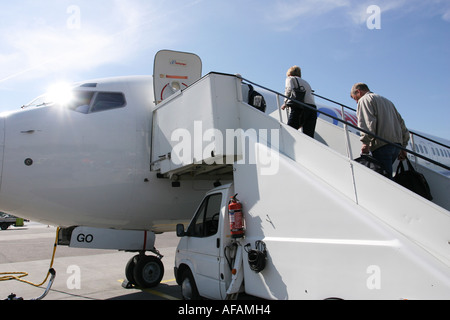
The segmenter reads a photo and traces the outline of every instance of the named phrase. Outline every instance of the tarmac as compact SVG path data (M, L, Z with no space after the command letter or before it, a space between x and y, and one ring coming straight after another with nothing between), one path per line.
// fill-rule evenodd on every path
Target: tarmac
M175 281L173 270L176 247L179 240L174 232L156 236L156 247L164 257L162 261L165 269L165 275L160 285L154 288L141 290L135 287L127 289L122 286L125 276L125 269L127 262L136 254L124 252L105 250L77 249L61 246L57 246L53 267L56 272L54 283L45 300L181 300L180 288ZM9 272L25 272L29 275L21 279L38 284L46 278L50 266L57 228L28 221L24 227L11 227L7 230L0 232L0 278ZM14 280L8 280L0 282L0 300L7 299L11 293L25 300L34 299L42 295L47 286L48 281L41 288Z

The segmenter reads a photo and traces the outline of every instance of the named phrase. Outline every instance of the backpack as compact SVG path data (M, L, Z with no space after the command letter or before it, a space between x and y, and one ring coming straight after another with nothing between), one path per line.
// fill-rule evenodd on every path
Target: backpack
M254 90L253 86L249 84L248 104L252 106L265 114L267 106L264 98L261 94Z
M297 87L292 89L291 95L289 96L290 100L287 101L286 105L291 108L296 108L303 107L295 102L295 101L302 102L300 103L305 103L306 90L305 87L300 85L297 78L295 77L294 77L297 83Z

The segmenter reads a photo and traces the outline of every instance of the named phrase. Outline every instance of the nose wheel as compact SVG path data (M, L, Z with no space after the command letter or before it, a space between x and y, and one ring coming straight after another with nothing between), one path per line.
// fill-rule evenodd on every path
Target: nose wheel
M151 256L146 256L142 254L133 257L127 264L125 271L126 277L129 283L133 284L141 288L151 288L159 285L164 275L164 265L159 257Z

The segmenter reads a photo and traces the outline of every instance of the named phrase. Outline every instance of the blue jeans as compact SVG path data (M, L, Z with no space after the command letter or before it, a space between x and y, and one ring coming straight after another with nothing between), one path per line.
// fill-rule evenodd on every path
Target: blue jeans
M382 163L390 178L392 179L393 173L393 164L398 157L400 153L400 149L393 145L386 145L384 146L379 148L372 152L373 157L375 158Z

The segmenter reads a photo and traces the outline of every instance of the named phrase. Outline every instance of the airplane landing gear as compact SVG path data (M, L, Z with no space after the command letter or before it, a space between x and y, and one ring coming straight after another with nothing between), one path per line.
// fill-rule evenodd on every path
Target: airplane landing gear
M164 275L164 268L163 264L161 260L162 256L158 252L154 252L159 256L146 256L145 253L142 253L133 257L127 264L125 271L126 277L129 283L133 284L141 288L151 288L159 285Z
M138 252L139 254L133 257L127 264L125 271L127 280L122 283L122 287L129 288L135 285L141 288L150 288L159 285L164 275L164 267L161 261L163 257L155 247L155 233L150 231L123 230L105 229L78 226L70 228L62 228L59 235L58 244L63 245L67 245L74 248L80 248L118 250L128 252ZM156 256L146 256L146 252L151 252Z

